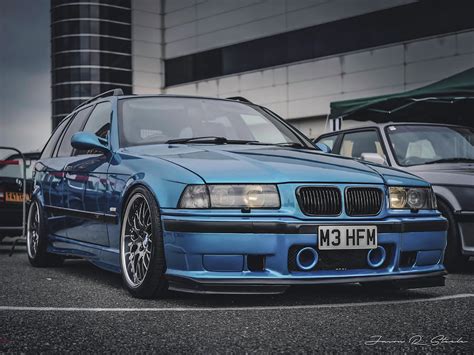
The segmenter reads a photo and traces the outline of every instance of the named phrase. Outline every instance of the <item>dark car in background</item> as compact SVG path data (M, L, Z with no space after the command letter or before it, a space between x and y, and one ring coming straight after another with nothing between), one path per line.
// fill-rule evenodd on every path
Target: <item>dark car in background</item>
M453 270L461 269L470 257L474 255L474 128L460 126L424 123L386 123L376 124L324 134L316 139L314 143L322 143L328 146L332 153L386 165L412 173L430 182L437 197L438 209L449 222L448 241L444 262L448 269Z
M7 236L18 236L22 234L23 202L23 185L24 183L22 174L23 164L22 160L19 154L15 153L0 159L0 241ZM33 152L31 153L24 153L26 168L26 191L28 200L32 191L32 172L34 164L39 158L40 152Z

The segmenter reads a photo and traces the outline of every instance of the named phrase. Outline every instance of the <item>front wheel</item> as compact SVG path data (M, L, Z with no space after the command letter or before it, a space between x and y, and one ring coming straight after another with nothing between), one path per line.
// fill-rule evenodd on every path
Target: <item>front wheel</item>
M137 187L129 196L125 205L121 226L121 248L120 252L122 275L125 286L134 297L141 298L150 298L161 297L166 293L168 286L167 282L164 276L166 268L160 215L158 205L154 197L146 188Z

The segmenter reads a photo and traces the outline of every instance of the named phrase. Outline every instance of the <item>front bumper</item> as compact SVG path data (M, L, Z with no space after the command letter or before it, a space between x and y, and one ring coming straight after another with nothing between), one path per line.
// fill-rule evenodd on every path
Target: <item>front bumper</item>
M363 282L392 281L408 287L427 286L438 286L444 284L443 277L445 270L441 262L446 244L446 220L438 217L416 218L390 218L374 221L367 220L361 221L348 220L320 222L316 223L283 218L241 218L181 217L163 215L165 254L167 265L166 275L172 289L193 292L232 293L278 293L293 285L352 283ZM378 244L388 248L389 254L385 263L379 267L372 268L367 265L342 267L318 269L307 271L295 270L290 267L291 248L310 246L317 249L317 227L324 223L328 224L365 225L377 225L378 233ZM264 260L259 269L249 267L249 258L257 256ZM344 258L344 252L339 257Z

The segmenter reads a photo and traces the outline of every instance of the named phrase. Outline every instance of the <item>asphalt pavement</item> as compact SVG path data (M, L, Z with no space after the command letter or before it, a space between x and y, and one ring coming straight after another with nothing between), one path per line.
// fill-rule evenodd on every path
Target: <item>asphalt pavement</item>
M292 288L286 294L273 296L195 295L173 293L164 300L135 300L123 289L120 276L99 269L82 260L69 260L60 268L34 268L29 265L24 246L19 246L13 255L9 257L10 244L0 244L0 352L92 352L221 353L258 353L373 352L474 353L474 263L472 259L465 272L447 275L447 286L403 291L369 291L358 285L326 286Z

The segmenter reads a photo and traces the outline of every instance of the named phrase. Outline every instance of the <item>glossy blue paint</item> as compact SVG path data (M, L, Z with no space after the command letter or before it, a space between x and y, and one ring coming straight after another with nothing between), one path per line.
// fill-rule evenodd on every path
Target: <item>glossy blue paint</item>
M383 268L372 268L349 270L326 270L302 272L290 272L287 265L288 251L292 245L305 245L317 248L317 236L316 228L313 234L237 234L187 233L165 232L165 250L168 266L167 275L191 278L204 278L217 279L225 277L231 279L262 277L262 272L255 273L248 271L219 273L206 270L202 262L202 255L206 254L221 255L238 255L257 254L266 256L266 268L263 274L267 277L274 279L283 278L303 278L308 279L376 276L403 275L439 271L444 269L439 257L442 253L446 245L446 237L445 232L387 233L380 233L378 237L378 244L384 246L391 245L394 249L387 266ZM398 263L400 252L411 251L437 253L438 258L408 268L400 267ZM402 222L409 219L390 219L390 223ZM422 219L428 221L437 221L438 217ZM229 224L240 219L225 219ZM284 219L280 220L290 224L296 221ZM352 221L341 221L337 224L350 224Z
M87 132L78 132L73 135L71 139L71 145L75 148L81 150L94 150L94 149L102 151L107 154L109 151L108 147L100 141L99 137L91 133Z
M150 190L159 204L162 222L176 220L194 222L222 222L232 224L237 222L320 223L340 224L371 223L395 224L410 221L435 222L444 220L437 211L421 210L416 213L405 210L394 211L388 208L387 186L430 186L425 181L405 172L311 150L284 147L228 144L224 145L202 144L159 144L125 148L119 148L117 109L117 97L103 99L112 101L112 111L107 149L97 154L86 154L62 158L47 158L39 161L35 180L36 186L35 194L47 213L50 230L48 250L55 253L82 257L105 269L120 273L119 253L121 218L127 195L137 186L144 186ZM441 261L446 243L446 233L442 232L379 233L379 244L392 246L393 250L387 267L350 270L331 270L292 272L288 271L288 250L294 244L317 247L317 231L307 234L194 233L163 230L163 235L167 268L166 275L208 279L234 279L264 277L275 280L282 278L337 278L351 276L396 275L444 270ZM277 185L281 201L281 208L275 210L253 209L249 212L233 209L205 210L177 209L179 199L186 185L206 183L271 183ZM295 190L302 185L335 186L342 190L350 186L369 186L381 188L385 197L381 212L376 217L350 217L344 211L337 217L310 217L302 213L296 199ZM265 255L265 271L250 272L245 262L245 255ZM397 262L402 251L418 251L419 258L412 268L400 268ZM93 147L99 142L81 133L72 136L78 147ZM98 217L91 220L84 212ZM72 216L71 211L83 213Z

